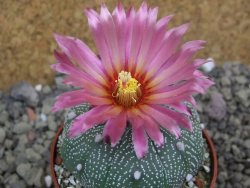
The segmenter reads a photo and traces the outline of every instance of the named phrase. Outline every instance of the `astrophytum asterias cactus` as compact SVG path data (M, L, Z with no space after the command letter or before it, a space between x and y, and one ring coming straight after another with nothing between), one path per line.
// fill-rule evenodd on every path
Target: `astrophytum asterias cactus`
M198 114L189 104L192 116L190 117L193 127L193 132L183 129L181 130L182 136L178 139L163 128L162 130L164 137L164 145L159 149L153 141L149 140L149 152L144 158L138 159L135 154L132 141L131 127L128 125L119 143L114 148L102 141L102 136L103 125L96 126L85 133L75 138L68 138L67 135L74 118L87 111L88 111L88 105L82 105L73 108L68 114L68 118L66 119L63 134L63 141L61 149L61 154L66 168L72 172L85 188L115 188L119 187L124 188L142 187L149 188L170 188L181 187L185 180L188 174L195 174L202 163L203 155L203 141Z

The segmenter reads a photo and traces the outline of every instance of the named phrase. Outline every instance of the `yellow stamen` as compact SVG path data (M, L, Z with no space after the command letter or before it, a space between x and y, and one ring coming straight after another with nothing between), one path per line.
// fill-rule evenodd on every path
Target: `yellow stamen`
M141 96L140 84L136 79L132 78L131 74L130 72L122 71L121 71L118 76L118 80L116 80L116 84L114 90L114 91L112 94L113 97L116 98L116 102L121 105L125 107L130 107L136 104Z

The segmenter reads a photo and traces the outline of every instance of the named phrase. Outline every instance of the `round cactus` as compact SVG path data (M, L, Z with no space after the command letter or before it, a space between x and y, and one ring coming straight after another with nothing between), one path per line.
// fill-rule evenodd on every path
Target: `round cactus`
M164 188L181 187L185 180L188 174L195 174L202 163L203 157L203 141L198 114L192 106L188 105L192 113L191 119L193 126L193 133L183 129L181 137L177 139L165 130L163 129L165 143L163 147L157 148L153 141L149 140L149 151L143 159L138 159L135 154L133 147L131 132L131 127L128 125L125 133L117 146L113 148L110 145L103 142L101 137L103 128L102 125L96 126L84 134L72 139L67 137L68 130L74 118L88 110L88 105L82 105L74 108L69 112L66 120L62 137L63 141L61 149L61 153L64 164L74 175L81 183L85 188L101 188L132 187L141 187Z

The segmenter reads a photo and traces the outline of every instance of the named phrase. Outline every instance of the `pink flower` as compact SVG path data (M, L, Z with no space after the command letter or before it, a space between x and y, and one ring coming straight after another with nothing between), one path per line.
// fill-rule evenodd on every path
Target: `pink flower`
M197 70L206 60L192 58L195 53L203 47L205 41L198 40L188 42L180 46L182 37L188 29L188 23L168 30L166 28L172 16L167 16L157 21L158 8L148 8L146 3L143 3L137 12L132 8L126 12L120 3L111 14L105 5L101 6L100 14L91 9L85 11L88 21L100 58L91 51L85 43L76 38L60 36L56 34L55 38L62 52L54 51L58 63L51 66L57 71L66 74L65 83L82 88L74 91L64 93L58 97L53 109L55 111L84 103L92 104L91 110L77 117L74 121L69 131L69 136L74 137L84 133L99 123L105 123L103 134L104 140L109 141L113 147L118 143L125 130L128 121L132 126L132 135L135 152L138 158L142 158L148 151L148 136L159 146L163 145L164 139L159 127L162 127L178 138L181 134L180 126L192 131L192 126L186 115L190 113L183 102L187 101L195 105L193 94L202 93L214 83ZM163 105L172 106L176 111L171 110Z

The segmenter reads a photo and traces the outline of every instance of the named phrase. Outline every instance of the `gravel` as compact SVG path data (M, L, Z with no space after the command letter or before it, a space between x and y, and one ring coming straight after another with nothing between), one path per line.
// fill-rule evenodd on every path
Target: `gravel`
M215 145L218 157L218 169L219 173L216 187L220 188L229 187L235 188L237 187L246 188L250 187L249 175L250 169L250 113L250 67L241 64L228 63L221 67L215 67L210 74L214 79L216 85L210 89L208 93L202 96L197 96L201 105L199 110L198 110L201 115L201 120L209 131ZM219 95L216 98L215 95Z
M12 87L11 91L0 92L0 187L12 188L41 187L52 187L51 178L49 168L49 151L52 140L59 126L64 121L64 112L53 113L49 110L57 95L72 88L63 86L61 83L62 78L58 76L55 78L57 85L51 86L41 85L37 90L26 82L22 82ZM201 115L201 121L209 131L215 145L218 154L219 168L219 173L216 187L221 188L227 187L230 188L240 187L245 188L250 187L250 115L250 67L240 64L228 63L221 67L216 67L209 73L217 84L211 88L208 93L202 96L198 95L198 110ZM79 188L78 181L69 174L65 174L69 180L64 182L65 185L72 184ZM205 163L204 170L210 170ZM189 186L194 183L191 180ZM22 88L27 88L28 92ZM60 171L60 167L56 170Z
M9 91L1 92L0 103L0 187L11 188L24 188L35 187L39 188L52 187L49 165L49 151L51 142L59 126L63 122L64 116L64 112L52 113L50 109L57 95L67 90L55 86L47 86L37 85L35 88L26 82L20 82L12 87Z

